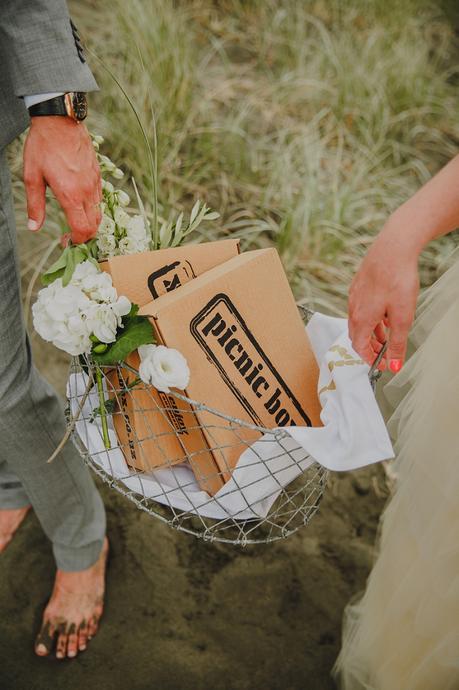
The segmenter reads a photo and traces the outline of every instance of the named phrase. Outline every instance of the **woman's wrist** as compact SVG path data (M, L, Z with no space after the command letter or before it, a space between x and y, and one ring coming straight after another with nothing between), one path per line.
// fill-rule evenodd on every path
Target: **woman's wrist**
M388 219L379 235L384 237L384 242L390 242L393 248L393 251L408 258L417 259L425 247L431 240L435 233L428 226L423 219L418 218L412 214L409 208L406 208L404 204L394 211Z

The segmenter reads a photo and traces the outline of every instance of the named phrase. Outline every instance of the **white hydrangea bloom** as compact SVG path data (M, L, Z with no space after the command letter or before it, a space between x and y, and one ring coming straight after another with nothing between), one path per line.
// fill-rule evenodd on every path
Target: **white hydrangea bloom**
M85 322L84 313L90 307L91 302L81 289L74 285L70 284L64 287L60 278L39 292L37 301L32 308L34 327L42 338L70 354L75 356L89 351L91 347L90 335Z
M87 324L89 331L97 337L100 342L107 343L113 343L116 339L116 334L119 323L119 319L112 308L110 304L100 304L94 301L86 312Z
M95 335L101 342L110 343L116 340L117 329L122 326L122 317L128 314L131 308L131 303L125 296L118 296L110 275L101 271L90 261L84 261L76 267L70 283L64 287L60 278L39 292L37 300L32 309L34 326L43 339L51 342L59 348L74 356L90 352L92 345L90 336Z

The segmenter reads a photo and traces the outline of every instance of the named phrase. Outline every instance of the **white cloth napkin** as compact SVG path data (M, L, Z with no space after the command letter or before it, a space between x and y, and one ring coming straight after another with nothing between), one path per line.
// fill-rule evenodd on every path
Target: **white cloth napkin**
M321 417L324 427L290 427L280 430L289 434L266 434L243 452L230 479L213 498L200 489L190 468L186 463L148 473L139 473L130 470L119 447L111 419L109 423L109 433L112 447L109 451L104 448L98 416L93 424L88 421L92 410L98 406L97 392L92 391L88 397L75 430L93 460L106 472L124 484L129 490L170 507L176 512L185 511L216 519L232 518L242 520L262 518L266 516L282 489L300 475L315 461L327 469L337 471L350 470L393 457L391 442L368 379L369 368L352 349L348 334L347 320L315 313L306 328L320 369L318 388L322 410ZM67 388L73 416L86 387L87 379L84 373L70 375Z

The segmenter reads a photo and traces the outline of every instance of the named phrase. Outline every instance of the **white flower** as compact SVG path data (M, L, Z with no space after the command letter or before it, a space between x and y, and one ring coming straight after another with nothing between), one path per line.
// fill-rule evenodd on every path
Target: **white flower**
M99 235L97 238L97 247L99 251L99 259L101 260L115 256L117 252L116 241L115 235L107 234L105 235Z
M122 206L128 206L130 202L130 198L127 193L122 190L118 190L117 193L118 203Z
M116 168L112 173L112 176L117 179L122 179L124 176L124 172L120 168Z
M97 302L110 303L117 301L117 293L115 288L113 287L111 275L105 272L101 272L99 268L92 262L87 260L77 265L71 279L70 284L78 287L85 293L88 298Z
M87 352L91 349L90 332L87 327L84 315L86 309L91 305L91 301L77 286L70 284L64 287L60 278L39 292L37 301L32 308L34 328L44 340L51 342L59 348L74 356Z
M139 368L139 374L142 381L153 386L162 392L169 393L172 386L181 390L186 388L189 382L190 374L189 368L185 357L177 350L160 345L144 345L138 348L139 354L141 361Z
M126 255L138 253L144 251L144 242L140 241L140 242L134 238L127 236L120 240L118 244L119 250L120 255Z
M122 317L128 314L131 308L131 303L125 296L118 296L110 275L101 271L90 261L84 261L75 268L71 281L65 288L60 278L39 292L37 300L32 309L35 328L42 338L53 343L57 347L75 356L90 352L92 345L90 336L95 335L101 342L110 343L116 340L117 329L122 327Z
M117 225L122 228L125 229L129 223L130 217L127 212L123 208L117 207L114 212L114 220Z
M85 285L87 280L92 278L100 273L100 269L92 262L87 260L78 264L75 268L71 278L70 284L79 287Z
M104 155L100 155L99 158L101 168L104 169L110 173L115 171L116 170L116 166L111 160L111 159Z
M111 182L108 181L104 179L102 179L102 189L107 192L109 193L113 193L114 192L114 188Z
M126 227L127 233L130 237L145 241L147 238L147 234L144 219L141 215L135 215L130 218L128 223Z
M132 305L128 298L123 295L119 296L116 302L112 303L112 308L117 316L120 317L127 315L131 310ZM119 318L119 322L121 326L121 318Z
M109 235L114 234L115 230L115 222L112 218L105 214L104 214L98 229L98 235ZM104 206L105 208L105 203Z
M119 323L119 320L111 305L107 304L103 304L93 303L86 313L87 323L90 332L96 336L100 342L109 343L116 341L116 335Z

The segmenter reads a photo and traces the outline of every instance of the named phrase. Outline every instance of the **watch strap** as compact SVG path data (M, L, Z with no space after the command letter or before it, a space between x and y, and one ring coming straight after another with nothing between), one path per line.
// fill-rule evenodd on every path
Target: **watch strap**
M65 101L65 94L60 96L54 97L48 100L37 103L28 108L29 116L43 116L56 115L67 116L67 111Z

